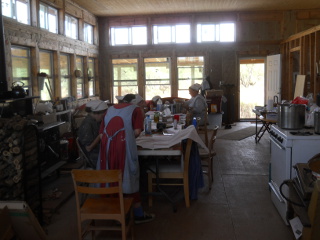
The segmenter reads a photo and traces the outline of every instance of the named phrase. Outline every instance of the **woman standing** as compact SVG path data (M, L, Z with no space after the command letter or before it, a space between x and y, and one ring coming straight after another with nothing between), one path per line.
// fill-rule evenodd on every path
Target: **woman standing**
M204 125L205 118L205 114L207 114L207 104L205 98L200 94L199 93L200 88L201 90L201 85L197 83L195 83L189 87L189 94L191 95L191 99L187 101L184 103L186 108L189 108L192 113L193 117L200 118L199 125Z
M97 164L97 169L121 169L123 176L123 192L134 199L134 209L135 223L137 224L151 221L155 218L153 214L147 214L143 211L139 189L140 170L136 143L135 138L138 137L143 129L144 118L140 107L136 105L141 101L141 99L132 94L128 94L121 100L122 102L109 108L107 113L105 116L100 128L101 139L99 160ZM135 101L131 101L133 96L134 96Z
M82 122L82 123L78 130L78 134L79 142L83 148L82 148L88 157L88 159L91 161L86 163L86 167L89 168L96 169L96 166L99 154L99 142L100 144L99 131L100 125L103 118L108 107L107 103L103 101L99 100L94 100L86 103L86 111L88 114Z

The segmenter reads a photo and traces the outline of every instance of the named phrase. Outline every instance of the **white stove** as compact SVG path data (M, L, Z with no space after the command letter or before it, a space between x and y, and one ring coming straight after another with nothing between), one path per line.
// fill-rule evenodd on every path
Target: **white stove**
M315 134L313 129L289 130L282 129L276 125L272 125L270 130L271 154L271 173L269 185L271 189L271 198L276 207L286 224L288 224L287 220L287 203L280 193L280 185L286 180L296 178L296 172L293 167L298 163L307 163L312 157L320 152L320 135Z

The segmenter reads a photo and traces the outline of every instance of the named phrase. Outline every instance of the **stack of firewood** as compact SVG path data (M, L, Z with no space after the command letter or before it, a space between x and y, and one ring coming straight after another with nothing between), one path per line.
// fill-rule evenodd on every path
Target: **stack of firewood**
M9 200L18 199L23 196L23 191L22 181L24 165L24 149L23 145L25 141L24 138L25 137L24 130L27 124L27 120L19 116L15 116L9 119L0 119L0 199L2 200L11 199Z

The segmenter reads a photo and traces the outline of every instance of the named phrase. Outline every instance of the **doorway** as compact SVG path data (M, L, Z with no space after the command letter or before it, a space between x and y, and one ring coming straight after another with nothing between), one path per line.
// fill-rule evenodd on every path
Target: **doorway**
M264 106L265 82L265 58L241 58L239 62L240 64L239 68L240 70L240 112L239 110L240 116L240 120L249 120L255 118L255 114L251 111L257 106Z

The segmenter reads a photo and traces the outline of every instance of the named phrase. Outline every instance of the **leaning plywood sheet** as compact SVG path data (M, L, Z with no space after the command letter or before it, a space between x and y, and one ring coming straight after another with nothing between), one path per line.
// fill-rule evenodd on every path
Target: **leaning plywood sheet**
M43 240L48 239L44 231L36 218L27 203L22 201L0 201L0 209L4 209L6 206L9 210L9 214L13 227L15 233L18 239L25 240Z
M305 81L306 76L304 75L297 75L296 79L296 83L294 95L293 99L297 98L295 97L299 97L303 96L304 91Z

